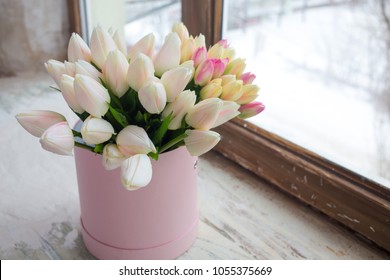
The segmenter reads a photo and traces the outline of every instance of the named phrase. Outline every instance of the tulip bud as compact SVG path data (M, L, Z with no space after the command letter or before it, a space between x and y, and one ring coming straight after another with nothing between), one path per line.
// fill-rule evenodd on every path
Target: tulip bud
M256 77L255 75L249 72L245 72L247 73L243 73L239 78L239 79L243 80L243 84L245 85L248 84L252 84L252 83Z
M155 44L155 37L153 33L149 33L151 34L146 35L130 48L130 49L127 56L131 63L134 58L140 53L142 53L146 55L151 58L152 57Z
M224 74L231 74L236 75L237 78L241 76L245 69L246 65L245 60L241 58L237 58L229 62L226 67Z
M41 136L40 141L42 148L48 151L61 155L72 155L72 151L74 147L74 140L73 133L66 121L57 123L49 127Z
M211 150L220 140L220 135L216 132L212 131L196 130L187 130L186 133L188 136L184 139L185 145L187 149L192 156L199 156Z
M181 54L180 55L181 42L179 37L177 33L171 32L166 36L165 41L163 45L157 54L154 60L154 65L156 72L157 76L161 77L163 73L175 67L179 66L180 62L180 58Z
M262 112L265 108L264 104L260 102L253 102L251 103L250 103L243 105L239 108L240 114L238 117L242 119L245 119L256 115Z
M212 78L219 78L224 72L229 61L226 57L225 59L209 59L212 61L214 68L214 70Z
M79 74L86 75L92 78L98 82L100 82L100 80L102 77L102 73L96 69L93 65L85 61L81 60L80 60L76 62L75 63L75 74Z
M63 97L67 103L70 108L75 112L79 114L83 114L84 110L78 103L76 97L74 89L74 78L68 75L63 74L61 79L60 82L59 86L61 90Z
M187 115L185 119L187 124L196 129L201 130L209 130L213 126L217 119L219 115L221 109L223 105L223 101L218 98L210 98L201 101L191 108Z
M234 48L228 47L229 48L225 48L224 50L221 58L223 59L224 58L228 58L229 60L233 60L233 59L235 56L235 52Z
M213 125L212 128L216 127L232 119L240 114L240 113L238 110L240 106L236 102L232 101L225 101L224 100L223 105L219 113L218 117L216 121Z
M122 162L126 159L124 155L120 152L117 145L115 144L106 144L103 149L102 156L102 163L105 169L107 170L111 170L115 169L120 166L121 166Z
M76 74L74 82L74 88L76 96L76 100L81 107L91 115L96 117L100 117L104 116L107 112L109 108L110 101L110 97L108 91L99 83L95 80L86 75Z
M194 91L187 90L178 94L178 95L174 101L174 102L168 104L162 113L162 117L165 118L170 114L172 114L172 119L168 127L168 129L173 130L179 129L181 127L183 118L194 105L196 101L196 95Z
M181 47L181 55L180 62L182 63L186 61L191 60L192 57L194 52L195 52L196 48L195 42L193 38L190 38L183 41Z
M231 82L236 81L236 76L234 75L224 75L220 77L222 81L221 84L223 86Z
M127 81L131 88L138 92L150 79L154 77L154 68L153 63L149 57L143 53L139 53L130 63L127 75Z
M92 58L90 49L83 39L76 33L72 33L68 46L68 60L71 62L75 62L78 60L83 60L89 62L90 62Z
M95 64L96 64L101 70L106 60L109 53L117 48L116 44L111 36L106 30L102 29L102 27L98 26L93 31L91 37L90 44L92 59Z
M208 58L213 58L218 59L222 58L223 53L224 51L224 47L221 45L217 43L218 44L214 44L207 52Z
M158 82L152 80L139 90L138 95L140 102L145 109L145 110L151 114L159 114L164 108L166 104L167 100L167 96L165 90L165 89L162 83L158 81Z
M177 33L181 41L182 42L188 39L189 38L189 34L188 30L185 25L181 22L178 22L173 24L172 31Z
M194 67L198 67L198 65L207 59L207 51L205 47L201 47L197 49L196 49L194 53L193 54L192 59L194 62Z
M212 78L214 70L213 62L210 60L206 60L202 62L196 69L194 77L195 84L202 86L203 86L209 82Z
M195 44L197 48L206 47L205 38L206 37L202 34L200 34L194 38Z
M227 40L226 39L222 39L218 41L217 44L222 46L222 47L226 49L227 48L229 47L229 44Z
M167 96L167 101L169 102L173 102L179 93L183 91L191 79L193 75L193 71L186 67L182 67L180 66L175 68L174 68L165 72L161 77L161 81L165 88Z
M129 158L122 162L121 167L121 177L122 185L128 190L136 190L140 188L148 185L152 178L152 167L150 159L147 155L142 154L138 154Z
M64 61L65 68L66 72L66 74L72 77L74 77L76 73L75 72L75 63L70 62L66 61Z
M238 99L242 96L242 80L236 80L231 82L230 82L222 87L222 93L220 98L224 100L227 100L234 101Z
M114 133L114 129L111 124L107 121L103 119L90 116L86 119L85 119L81 128L81 134L83 139L85 143L92 145L99 144L103 143L109 140L115 132Z
M17 120L22 127L31 134L36 137L41 137L45 130L46 130L53 125L65 121L65 117L58 113L52 111L42 110L31 110L24 113L17 114L16 117Z
M116 141L120 152L126 156L132 156L138 154L147 154L150 152L156 152L156 149L154 145L143 128L133 125L129 125L123 129L118 133Z
M214 79L200 90L200 96L203 101L205 99L218 97L220 96L222 92L221 79Z
M119 98L123 96L127 91L129 87L127 80L127 76L129 64L124 54L118 50L113 50L115 51L110 52L104 65L103 70L103 76L107 86L112 91L114 95L118 96Z
M125 38L123 32L119 30L118 30L114 33L113 38L113 39L119 51L126 57L127 57L127 47L125 42Z
M51 76L57 85L59 85L61 77L63 74L67 74L67 71L64 63L56 60L51 59L45 63L45 67L50 76Z
M242 96L238 99L235 101L240 105L249 103L256 99L258 95L258 92L260 89L257 85L249 84L242 86L242 92L243 92Z

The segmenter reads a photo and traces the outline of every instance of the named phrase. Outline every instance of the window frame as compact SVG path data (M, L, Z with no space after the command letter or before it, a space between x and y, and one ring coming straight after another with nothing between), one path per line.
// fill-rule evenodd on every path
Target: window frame
M385 249L390 252L390 189L326 159L283 138L243 120L235 119L215 129L223 138L214 150L270 183L270 186L275 187L285 192L350 229L359 236ZM204 33L207 45L213 44L222 38L223 0L184 0L182 4L182 20L192 34ZM72 32L77 32L81 35L80 5L83 0L68 0L69 14Z

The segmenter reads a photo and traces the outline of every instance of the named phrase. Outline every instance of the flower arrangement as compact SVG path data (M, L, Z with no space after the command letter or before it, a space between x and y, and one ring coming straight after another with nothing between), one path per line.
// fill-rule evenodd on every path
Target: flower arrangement
M259 87L252 83L256 75L245 71L245 60L241 58L234 58L234 49L229 46L226 40L222 40L207 49L203 35L192 37L183 23L176 23L166 38L161 48L154 54L155 39L153 33L144 37L128 50L120 32L111 32L98 27L94 28L89 47L78 34L73 33L68 44L68 61L49 60L45 65L48 72L54 80L68 105L83 123L79 132L71 128L64 117L56 112L41 110L34 110L16 115L18 122L31 134L40 138L40 143L45 150L62 155L71 155L75 145L102 155L102 164L108 171L121 167L121 180L124 187L129 190L134 190L145 186L150 182L152 175L151 159L157 160L160 154L185 145L191 155L199 156L213 148L220 141L220 135L212 129L236 117L247 118L260 113L264 108L263 103L254 101L258 95Z

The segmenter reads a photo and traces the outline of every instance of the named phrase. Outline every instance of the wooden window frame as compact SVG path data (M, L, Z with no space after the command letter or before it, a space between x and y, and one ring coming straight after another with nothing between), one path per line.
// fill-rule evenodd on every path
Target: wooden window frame
M390 189L376 182L362 176L330 161L312 152L248 122L236 119L215 129L222 135L222 139L215 149L224 156L261 177L272 185L280 189L352 230L359 235L390 252ZM188 28L191 34L204 33L207 44L211 45L221 39L223 10L223 0L183 0L182 5L182 20ZM72 30L81 31L79 10L78 10L79 0L68 0Z

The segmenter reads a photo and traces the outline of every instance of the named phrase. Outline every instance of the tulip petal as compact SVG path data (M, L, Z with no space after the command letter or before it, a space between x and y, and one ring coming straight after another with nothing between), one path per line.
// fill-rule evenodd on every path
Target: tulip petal
M56 112L44 110L31 110L26 112L17 114L16 117L17 120L23 128L31 134L36 137L41 137L45 130L46 130L53 125L61 122L65 121L65 117L62 115Z
M127 81L131 88L138 92L148 81L154 77L154 68L152 60L146 55L140 52L130 63L127 75Z
M122 162L121 167L121 180L124 187L128 190L136 190L140 188L144 187L148 185L152 178L152 167L150 159L147 155L142 154L138 154L129 158Z
M55 124L48 128L41 136L40 141L42 148L48 151L61 155L72 155L72 151L74 147L74 140L73 133L69 126L66 122L61 122L56 124Z
M175 67L179 66L180 62L181 50L181 42L179 37L177 33L171 32L166 36L165 41L163 45L157 54L154 60L154 65L157 76L161 77L163 73Z
M111 124L107 121L103 119L90 116L88 118L84 120L83 124L80 131L83 139L85 143L92 145L103 143L110 139L114 133L114 129Z
M91 61L91 51L90 49L83 39L76 33L72 33L68 46L68 60L71 62L75 62L78 60L83 60L89 62Z
M184 140L187 149L192 156L199 156L209 151L219 142L221 137L220 136L217 132L212 131L194 130L187 130L186 133L188 135Z
M156 152L156 149L143 127L132 125L127 126L118 133L116 141L120 152L126 156L132 156L138 154L147 154L150 152Z
M102 155L102 163L105 169L108 170L112 170L118 168L126 158L125 157L119 150L117 145L115 144L106 144L104 147Z

